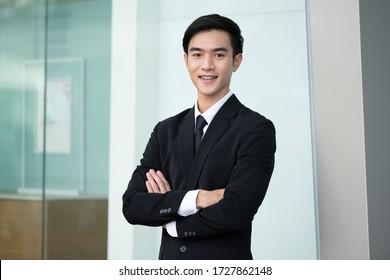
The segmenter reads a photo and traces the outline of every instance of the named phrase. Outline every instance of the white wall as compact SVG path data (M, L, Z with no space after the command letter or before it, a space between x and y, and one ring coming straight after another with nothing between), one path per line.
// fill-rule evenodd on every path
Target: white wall
M361 64L359 10L359 0L346 0L342 1L334 0L308 0L309 5L312 77L313 106L314 116L316 150L315 148L319 213L321 259L369 259L369 254L365 157L363 100Z
M110 131L110 163L109 173L108 246L108 259L133 259L133 229L124 218L122 214L122 202L121 198L128 182L132 167L135 163L134 161L135 139L134 135L135 127L135 99L136 45L134 44L136 36L136 0L116 0L112 2L112 46L111 69Z

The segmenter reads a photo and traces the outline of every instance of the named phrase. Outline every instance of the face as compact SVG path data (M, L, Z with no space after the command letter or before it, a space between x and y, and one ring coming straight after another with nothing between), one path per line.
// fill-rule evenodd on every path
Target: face
M197 89L199 102L206 101L204 102L215 103L228 93L232 74L234 72L238 69L242 60L242 54L237 54L233 59L233 48L230 42L230 37L227 32L218 30L213 30L209 31L205 31L195 34L189 43L188 50L188 56L186 53L184 56L187 68L193 83Z

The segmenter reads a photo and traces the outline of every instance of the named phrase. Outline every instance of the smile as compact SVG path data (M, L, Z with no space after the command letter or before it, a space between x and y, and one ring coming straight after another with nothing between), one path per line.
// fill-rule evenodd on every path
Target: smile
M205 80L212 80L217 78L219 76L206 75L202 75L198 77Z

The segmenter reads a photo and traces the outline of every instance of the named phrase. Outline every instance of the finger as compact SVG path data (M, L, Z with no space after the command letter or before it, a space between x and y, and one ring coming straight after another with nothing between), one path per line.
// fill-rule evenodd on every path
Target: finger
M169 191L169 184L167 187L161 179L153 169L152 169L146 174L148 179L149 185L152 190L152 192L157 193L164 193L168 191Z
M166 180L164 175L161 171L157 171L157 174L159 177L163 182L167 191L170 191L171 190L169 182Z
M168 187L165 183L157 174L154 170L150 170L150 172L149 172L153 178L159 189L159 192L164 193L168 191L169 191L169 185L168 183Z
M160 189L154 179L151 173L149 172L145 174L147 175L146 176L148 180L149 185L152 191L152 192L156 193L160 193Z
M153 193L154 192L150 185L149 181L146 181L145 184L148 191L148 193Z

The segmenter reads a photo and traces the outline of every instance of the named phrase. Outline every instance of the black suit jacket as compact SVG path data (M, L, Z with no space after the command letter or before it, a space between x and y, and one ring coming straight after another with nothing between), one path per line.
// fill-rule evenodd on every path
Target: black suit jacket
M215 116L202 140L198 152L194 156L194 108L186 110L157 124L152 133L140 163L133 174L123 198L123 213L129 223L151 226L161 226L173 220L177 221L178 238L172 237L163 229L159 259L252 259L251 248L251 226L252 220L264 198L274 168L275 138L275 130L271 121L247 108L233 95L226 102ZM178 215L179 206L186 192L197 188L209 190L225 187L224 197L220 202L199 211L195 214L185 217ZM152 169L161 170L170 184L172 191L162 194L148 193L145 184L147 170Z

